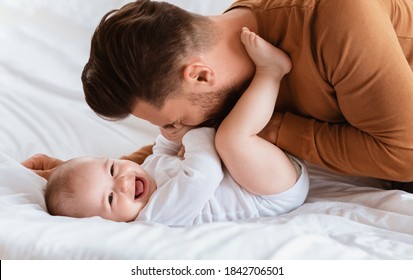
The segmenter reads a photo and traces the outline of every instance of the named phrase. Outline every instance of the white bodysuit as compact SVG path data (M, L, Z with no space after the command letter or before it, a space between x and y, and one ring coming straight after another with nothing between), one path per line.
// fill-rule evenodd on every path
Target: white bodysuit
M309 185L309 179L306 167L302 162L294 158L290 157L297 167L300 176L294 186L284 192L272 195L255 195L245 190L236 183L222 163L215 149L214 142L215 130L211 128L196 128L186 133L182 141L185 148L185 155L183 160L177 156L180 146L173 142L168 140L161 135L157 137L153 152L145 161L142 166L155 180L157 187L146 206L142 209L136 219L138 221L151 221L161 223L170 226L187 226L218 221L227 221L279 215L293 210L302 204L307 196Z

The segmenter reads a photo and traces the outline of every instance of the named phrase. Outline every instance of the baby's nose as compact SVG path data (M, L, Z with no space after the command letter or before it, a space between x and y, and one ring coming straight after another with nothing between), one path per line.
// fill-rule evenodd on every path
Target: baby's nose
M115 188L116 187L118 191L125 193L128 191L129 183L128 185L129 180L128 180L127 176L125 176L118 178Z

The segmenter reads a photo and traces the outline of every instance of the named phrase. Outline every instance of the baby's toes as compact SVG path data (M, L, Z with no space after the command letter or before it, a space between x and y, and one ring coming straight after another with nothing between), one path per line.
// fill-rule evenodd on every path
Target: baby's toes
M249 34L250 36L249 32L250 33L248 29L244 30L246 29L243 29L241 35L241 40L244 44L248 44L249 42Z

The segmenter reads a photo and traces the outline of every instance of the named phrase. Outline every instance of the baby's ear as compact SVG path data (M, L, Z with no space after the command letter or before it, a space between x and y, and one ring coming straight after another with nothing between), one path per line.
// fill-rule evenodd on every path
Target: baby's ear
M146 158L147 157L153 153L153 148L154 144L150 145L149 145L142 147L138 150L129 155L126 156L122 156L121 159L130 160L138 164L142 164Z

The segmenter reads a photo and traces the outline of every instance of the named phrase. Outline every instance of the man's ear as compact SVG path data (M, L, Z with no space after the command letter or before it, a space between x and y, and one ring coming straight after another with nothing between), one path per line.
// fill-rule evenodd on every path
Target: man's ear
M212 86L215 82L215 73L212 68L205 64L199 62L195 62L193 63L187 64L184 68L183 74L184 76L184 81L189 82L193 84L199 84Z

